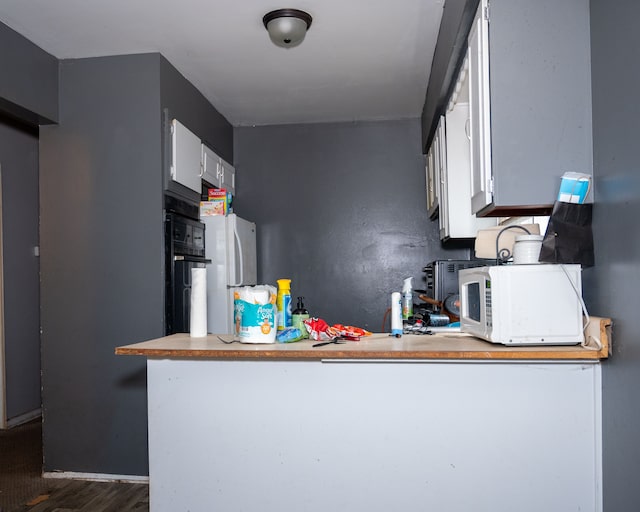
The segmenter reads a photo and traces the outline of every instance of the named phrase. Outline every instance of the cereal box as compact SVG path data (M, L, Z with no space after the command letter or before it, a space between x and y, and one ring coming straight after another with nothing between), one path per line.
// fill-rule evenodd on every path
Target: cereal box
M222 189L208 188L208 201L202 201L200 204L200 216L227 215L228 211L228 197L226 189Z

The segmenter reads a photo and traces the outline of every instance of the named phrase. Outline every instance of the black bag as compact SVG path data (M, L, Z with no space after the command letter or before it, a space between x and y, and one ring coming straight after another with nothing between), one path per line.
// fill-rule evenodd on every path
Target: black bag
M584 267L594 266L594 249L592 229L592 203L578 204L555 201L554 205L543 241L539 258L539 262L555 263L580 264Z

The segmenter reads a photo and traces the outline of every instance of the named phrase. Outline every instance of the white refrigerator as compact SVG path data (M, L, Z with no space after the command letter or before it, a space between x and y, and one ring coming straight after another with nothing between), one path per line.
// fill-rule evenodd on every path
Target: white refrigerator
M201 220L205 225L205 250L206 258L212 261L207 266L207 332L213 334L234 334L233 314L234 288L242 286L256 285L257 279L256 244L256 228L255 224L239 217L235 214L226 215L202 216Z

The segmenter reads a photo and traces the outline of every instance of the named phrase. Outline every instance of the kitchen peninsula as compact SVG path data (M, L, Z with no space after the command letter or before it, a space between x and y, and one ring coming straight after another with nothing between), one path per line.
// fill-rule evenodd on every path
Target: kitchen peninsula
M600 342L600 349L567 346L514 348L493 345L466 335L405 336L396 339L379 333L360 341L314 348L311 341L289 344L257 345L225 344L216 336L201 338L178 335L116 348L116 354L147 356L148 380L150 498L152 512L229 510L260 511L302 510L306 511L471 510L513 511L566 510L601 511L601 401L600 360L608 357L610 320L593 318L586 338Z

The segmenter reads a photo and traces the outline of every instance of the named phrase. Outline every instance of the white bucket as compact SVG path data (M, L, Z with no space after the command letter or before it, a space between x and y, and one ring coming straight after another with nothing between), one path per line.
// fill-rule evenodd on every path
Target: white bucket
M513 264L535 264L539 263L539 257L542 245L543 237L542 235L521 235L516 237L513 252Z

